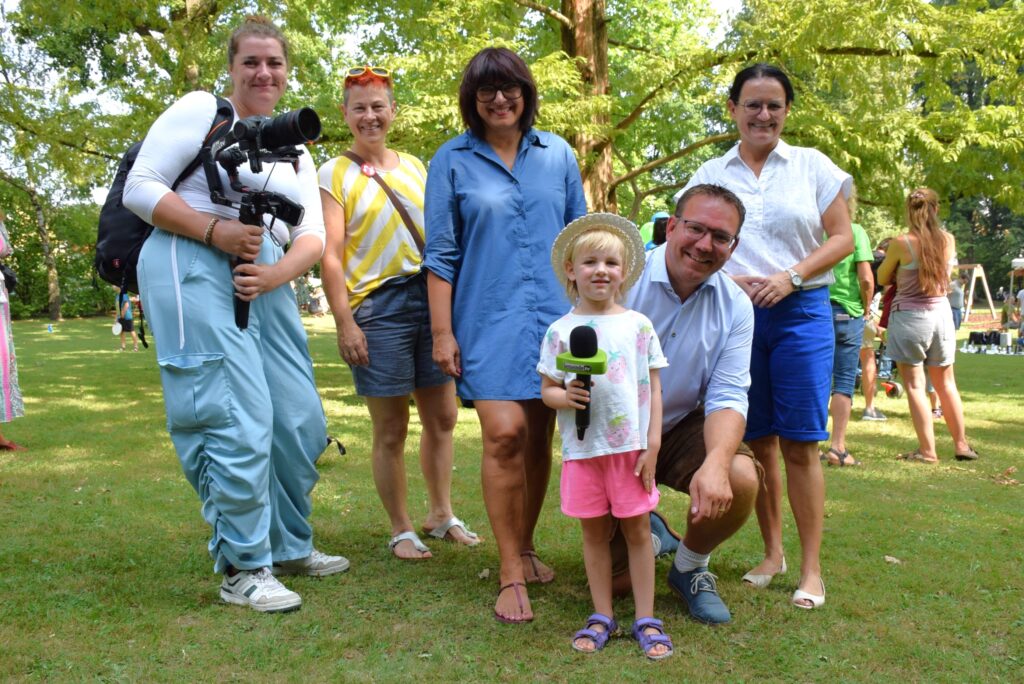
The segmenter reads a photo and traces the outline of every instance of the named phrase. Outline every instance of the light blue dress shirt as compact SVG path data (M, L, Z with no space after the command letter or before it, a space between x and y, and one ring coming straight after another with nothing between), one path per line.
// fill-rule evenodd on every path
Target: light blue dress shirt
M459 396L466 399L522 400L540 398L540 377L535 371L542 339L549 325L570 310L570 303L550 264L550 249L557 234L569 222L587 212L578 164L570 146L557 135L532 129L524 134L511 172L488 143L468 131L442 145L430 163L425 194L426 244L423 267L453 285L452 321L461 356L462 376L457 382Z
M719 271L712 275L682 303L670 284L665 260L667 245L662 245L646 254L646 265L640 280L629 290L627 306L646 315L653 324L669 366L660 371L663 401L663 433L667 432L703 402L705 415L724 409L733 409L746 418L748 403L747 393L751 382L749 369L754 325L753 308L748 296L726 275Z

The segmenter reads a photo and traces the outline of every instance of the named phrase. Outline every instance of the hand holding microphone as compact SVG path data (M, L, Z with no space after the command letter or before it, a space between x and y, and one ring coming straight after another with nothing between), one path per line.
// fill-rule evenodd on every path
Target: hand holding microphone
M605 374L607 367L607 354L597 348L597 338L595 330L588 326L578 326L570 332L569 351L556 356L556 369L575 373L587 394L585 398L580 397L576 399L586 404L584 408L576 410L577 438L582 440L590 423L591 404L589 396L592 375Z

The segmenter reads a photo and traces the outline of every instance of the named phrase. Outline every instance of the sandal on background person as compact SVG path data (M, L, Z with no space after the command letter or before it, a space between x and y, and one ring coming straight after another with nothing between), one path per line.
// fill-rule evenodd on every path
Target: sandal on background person
M939 459L928 459L917 450L910 452L902 453L897 456L897 460L902 460L910 462L932 464L937 463Z
M840 451L831 446L823 457L829 466L837 466L841 467L850 466L859 466L863 464L860 461L856 460L849 451ZM835 460L832 459L834 455Z
M959 452L955 453L955 459L958 461L967 461L976 460L979 458L979 454L971 447L969 445L967 450L963 452Z

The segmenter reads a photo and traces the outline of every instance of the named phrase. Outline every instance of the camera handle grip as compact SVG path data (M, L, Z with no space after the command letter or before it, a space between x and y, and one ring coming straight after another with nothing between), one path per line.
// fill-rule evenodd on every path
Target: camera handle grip
M236 295L233 299L235 325L241 330L247 329L251 302L239 299ZM249 264L254 263L253 261L235 258L231 260L232 282L234 275L234 268L241 264Z
M240 206L239 219L241 223L248 225L261 225L262 212L255 206L253 194L244 194ZM246 330L248 326L250 307L250 302L233 297L235 323L239 330ZM231 261L231 273L233 282L235 267L241 264L249 264L255 262L234 257Z

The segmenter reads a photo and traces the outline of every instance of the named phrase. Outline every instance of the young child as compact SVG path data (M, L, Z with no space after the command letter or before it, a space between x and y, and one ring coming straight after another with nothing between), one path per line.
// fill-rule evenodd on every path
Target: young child
M542 400L557 411L563 458L560 489L563 513L581 519L585 566L595 611L571 641L572 649L589 654L603 648L618 626L613 618L610 540L616 524L620 525L627 543L636 619L631 632L646 656L654 661L671 656L674 648L660 621L653 617L654 563L649 516L660 498L653 479L661 435L661 393L657 369L668 365L651 322L643 315L619 304L626 290L639 278L644 266L644 245L635 224L613 214L591 214L570 223L556 238L552 251L552 264L576 304L572 312L551 324L545 336L537 369L542 377ZM585 387L575 374L557 369L556 356L570 350L570 333L581 325L595 330L599 349L607 355L606 373L592 375L590 387ZM578 438L575 413L590 404L591 422L582 439Z

